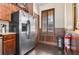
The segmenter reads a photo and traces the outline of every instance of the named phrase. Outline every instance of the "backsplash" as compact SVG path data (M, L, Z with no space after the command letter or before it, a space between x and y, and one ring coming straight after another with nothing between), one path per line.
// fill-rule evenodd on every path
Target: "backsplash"
M6 32L9 32L9 22L7 21L1 21L0 19L0 32L1 34L3 29L1 28L5 26L6 28L5 27Z

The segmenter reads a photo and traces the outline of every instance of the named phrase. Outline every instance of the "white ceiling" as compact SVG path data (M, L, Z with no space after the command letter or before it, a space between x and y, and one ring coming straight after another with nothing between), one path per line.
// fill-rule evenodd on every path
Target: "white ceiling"
M35 3L39 6L42 6L47 4L49 3Z

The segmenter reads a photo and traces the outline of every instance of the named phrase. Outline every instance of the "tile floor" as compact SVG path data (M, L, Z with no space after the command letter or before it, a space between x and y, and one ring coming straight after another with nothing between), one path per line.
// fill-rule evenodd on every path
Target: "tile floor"
M30 55L63 55L63 51L59 50L57 47L48 45L42 44L38 44L37 47L27 54Z

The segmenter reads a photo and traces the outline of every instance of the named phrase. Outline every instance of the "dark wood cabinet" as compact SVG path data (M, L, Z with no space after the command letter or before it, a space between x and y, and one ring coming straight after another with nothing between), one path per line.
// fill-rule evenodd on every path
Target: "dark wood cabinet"
M16 38L15 34L11 34L7 35L3 35L3 55L12 55L16 53L16 44L15 46L16 42L15 44L16 40Z

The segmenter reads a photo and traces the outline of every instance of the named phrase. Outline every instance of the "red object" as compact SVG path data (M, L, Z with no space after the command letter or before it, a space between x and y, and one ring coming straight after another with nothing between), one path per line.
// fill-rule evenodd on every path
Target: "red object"
M69 39L69 40L73 37L69 36L65 36L64 39Z
M64 44L64 49L70 49L70 41L72 38L72 36L66 36L64 37L65 41L64 39L65 43L64 41L65 46Z

